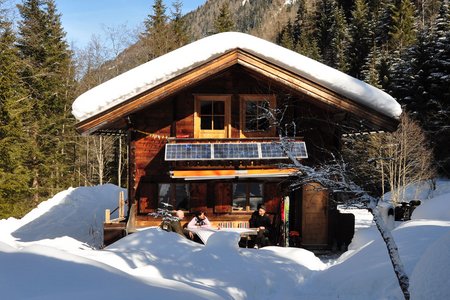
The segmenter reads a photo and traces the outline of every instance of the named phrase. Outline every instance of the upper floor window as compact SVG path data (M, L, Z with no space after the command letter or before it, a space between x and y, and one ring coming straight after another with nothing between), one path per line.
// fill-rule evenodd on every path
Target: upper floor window
M270 125L268 116L269 110L269 102L265 100L246 100L245 103L245 112L244 131L264 131L268 130Z
M195 110L194 125L195 129L194 136L197 138L226 138L230 136L231 110L231 95L195 95Z
M271 127L271 110L275 108L275 96L271 95L240 95L241 103L241 131L243 136L261 135L265 135L275 133L274 128Z
M200 129L203 130L223 130L225 126L225 101L204 100L200 100L200 110L199 115L201 120Z

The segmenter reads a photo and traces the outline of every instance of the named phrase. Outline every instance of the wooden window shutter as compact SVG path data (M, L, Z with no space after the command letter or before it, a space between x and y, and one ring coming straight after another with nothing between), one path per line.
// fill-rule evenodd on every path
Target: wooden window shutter
M190 211L193 212L202 211L206 211L207 209L207 183L191 183L190 186Z
M139 213L146 213L153 212L157 207L157 191L158 191L156 182L154 183L142 182L139 188Z
M215 199L214 204L215 202L214 211L216 213L226 213L231 212L232 208L232 184L230 183L218 182L217 184L216 182L214 189Z

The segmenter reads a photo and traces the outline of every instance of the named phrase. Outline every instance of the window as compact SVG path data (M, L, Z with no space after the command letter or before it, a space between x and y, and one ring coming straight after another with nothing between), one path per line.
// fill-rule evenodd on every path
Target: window
M270 125L268 117L269 107L269 102L264 100L259 101L257 100L249 100L245 102L245 112L244 131L267 131Z
M166 203L170 205L169 210L179 210L177 209L185 210L189 209L189 184L172 184L164 183L162 184L158 184L158 207L164 207L162 203Z
M194 124L195 130L194 134L196 138L224 138L229 137L230 127L230 104L231 96L227 95L195 95L195 113Z
M275 97L272 95L241 95L241 109L242 113L241 120L241 137L254 136L265 136L270 135L275 133L275 128L271 127L271 122L269 114L271 113L271 109L275 108Z
M223 130L225 126L225 101L217 101L201 100L200 103L200 108L201 130Z
M258 204L263 202L263 183L242 182L244 183L233 183L233 211L253 211L257 209Z

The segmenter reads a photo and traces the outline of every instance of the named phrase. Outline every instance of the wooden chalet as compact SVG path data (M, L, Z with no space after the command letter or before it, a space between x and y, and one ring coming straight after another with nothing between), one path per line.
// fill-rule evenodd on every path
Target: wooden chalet
M333 195L328 191L311 185L292 191L289 187L294 169L286 165L290 162L279 143L279 136L287 134L292 138L293 153L305 164L312 166L326 159L326 152L339 150L341 141L341 135L349 131L392 130L397 126L396 113L367 103L369 97L398 105L390 96L349 76L266 41L241 33L223 33L195 42L121 75L80 96L74 105L74 111L92 101L100 101L96 109L78 115L77 131L82 134L120 133L127 136L129 151L129 170L128 211L125 222L105 223L105 244L109 244L133 228L159 225L161 221L149 215L165 202L186 212L188 222L192 213L203 209L214 225L244 228L259 203L264 203L273 221L274 229L272 240L273 244L286 245L286 236L291 232L298 247L329 247L335 240L340 223L335 220L336 208L332 203ZM316 78L313 73L324 74L333 79ZM359 87L363 92L354 93ZM290 227L283 227L287 220ZM109 99L101 103L102 97ZM268 117L268 112L276 117Z

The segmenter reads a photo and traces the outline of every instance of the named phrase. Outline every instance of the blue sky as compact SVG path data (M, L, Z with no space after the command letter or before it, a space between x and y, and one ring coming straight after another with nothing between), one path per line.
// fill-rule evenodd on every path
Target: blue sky
M104 27L115 28L125 24L128 29L133 29L142 24L144 20L152 11L152 6L155 0L55 0L58 11L62 16L62 23L64 28L67 33L67 40L69 44L73 44L78 47L84 47L91 38L92 35L104 35ZM191 11L203 4L207 0L182 0L183 4L183 13ZM167 10L168 15L172 6L172 0L164 0ZM20 3L20 0L16 0L15 3Z

